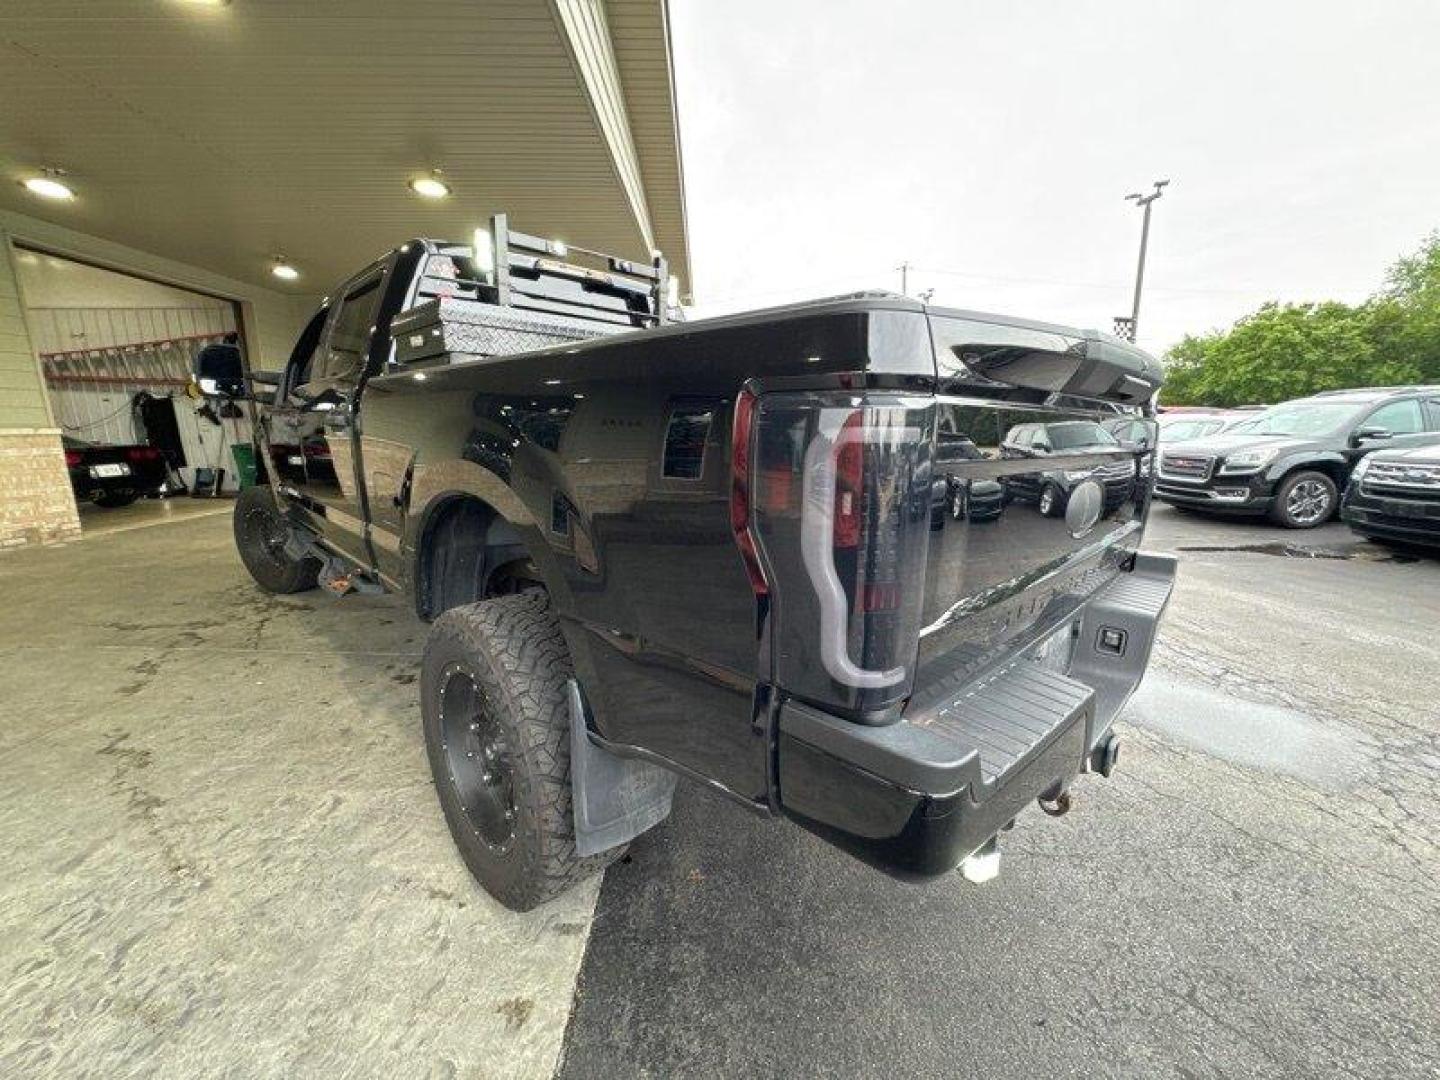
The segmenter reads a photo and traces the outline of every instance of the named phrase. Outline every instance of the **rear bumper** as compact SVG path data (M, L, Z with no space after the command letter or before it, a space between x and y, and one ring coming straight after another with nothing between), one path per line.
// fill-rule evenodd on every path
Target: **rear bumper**
M157 493L167 478L163 470L157 473L135 470L128 474L116 477L92 477L87 467L75 467L68 470L73 492L78 500L88 500L100 495L147 495Z
M1175 559L1142 553L1133 569L1088 601L1069 624L1075 645L1064 675L1023 657L963 688L950 703L882 728L858 724L794 701L785 703L779 719L778 764L781 809L793 820L854 855L898 877L920 879L946 873L1008 826L1030 801L1059 796L1081 771L1108 771L1114 760L1112 721L1143 676L1161 615L1173 586Z

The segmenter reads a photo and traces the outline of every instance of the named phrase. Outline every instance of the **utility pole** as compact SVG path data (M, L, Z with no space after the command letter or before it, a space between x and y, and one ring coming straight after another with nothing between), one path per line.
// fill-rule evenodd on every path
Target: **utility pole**
M1142 232L1131 315L1128 320L1121 317L1114 319L1117 335L1127 337L1132 343L1136 340L1151 217L1152 204L1162 196L1163 190L1171 181L1167 180L1155 180L1151 194L1132 193L1125 196L1126 201L1132 201L1138 206L1143 208Z
M901 274L902 295L908 295L908 272L910 265L907 261L900 264L897 268Z

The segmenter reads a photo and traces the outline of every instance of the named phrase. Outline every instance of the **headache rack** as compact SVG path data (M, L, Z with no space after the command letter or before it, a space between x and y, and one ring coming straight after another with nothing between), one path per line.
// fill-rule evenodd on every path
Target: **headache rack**
M504 214L493 215L489 229L477 229L472 245L428 244L411 307L393 319L394 362L407 366L450 359L514 354L623 331L663 325L678 319L678 279L671 277L665 257L657 252L647 264L511 229Z
M488 238L496 304L527 310L565 313L579 317L591 316L609 322L623 321L634 328L666 324L670 307L678 303L678 280L671 278L665 257L657 251L647 264L509 229L506 214L493 215L487 237L484 230L477 230L475 241L477 251ZM600 296L627 300L625 312L617 312L614 305L594 301ZM576 255L592 265L572 261Z

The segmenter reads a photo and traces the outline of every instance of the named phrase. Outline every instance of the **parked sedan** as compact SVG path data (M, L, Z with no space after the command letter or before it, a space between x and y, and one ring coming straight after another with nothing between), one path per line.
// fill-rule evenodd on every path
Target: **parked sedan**
M68 473L77 501L91 501L98 506L111 508L129 505L141 497L157 494L167 479L168 471L161 450L145 445L100 445L88 443L67 436L62 439Z
M1379 451L1361 460L1352 473L1342 501L1341 516L1353 531L1369 539L1402 541L1440 548L1440 445L1401 451Z

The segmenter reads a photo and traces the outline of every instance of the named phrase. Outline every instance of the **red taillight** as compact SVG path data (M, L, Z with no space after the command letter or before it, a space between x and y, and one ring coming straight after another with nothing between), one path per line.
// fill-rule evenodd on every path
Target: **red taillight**
M756 396L750 389L742 389L736 399L733 416L732 435L730 518L733 532L755 595L764 596L768 594L768 585L760 562L751 528L750 480L751 472L751 450Z
M744 492L754 546L762 553L777 617L776 678L787 691L846 710L862 712L890 707L908 695L918 648L924 599L931 498L930 444L934 425L934 403L928 398L878 392L830 392L773 392L746 404L747 472L756 489Z
M82 461L82 453L75 451L65 451L65 459L67 467L74 467L80 465Z
M145 446L147 447L131 447L126 449L126 457L131 461L135 462L154 461L159 459L160 455L160 451L156 448Z
M834 523L835 547L840 548L854 548L859 545L862 519L864 446L860 436L863 425L863 413L856 409L844 423L836 456L836 481Z

